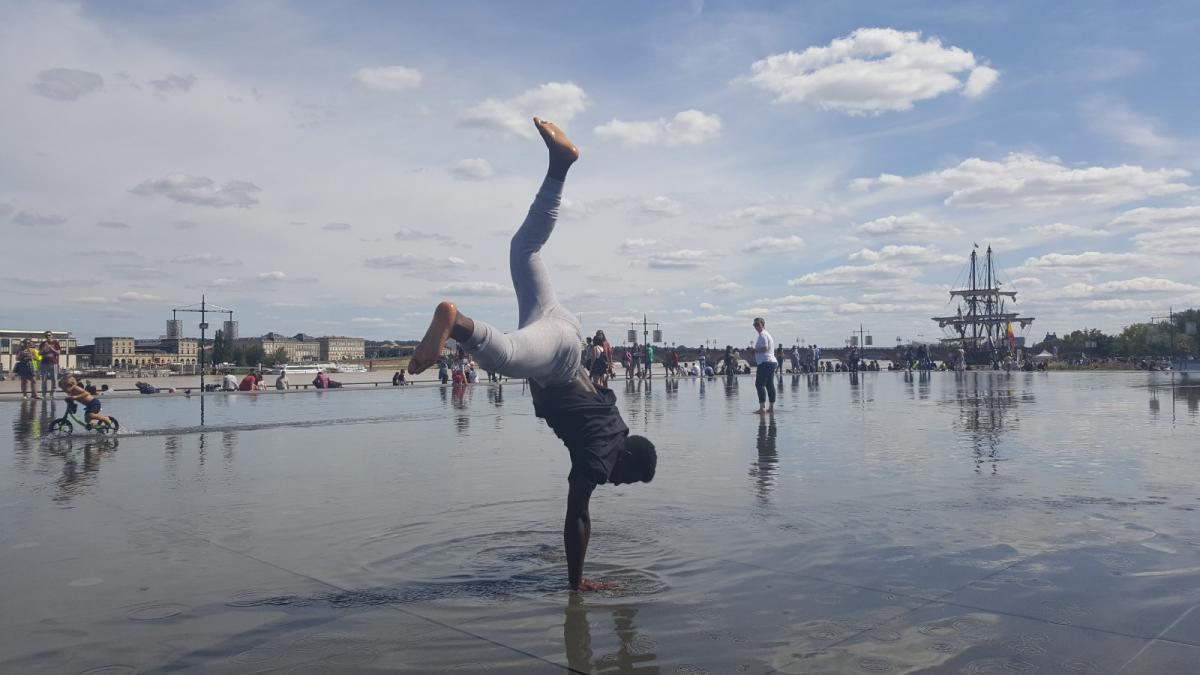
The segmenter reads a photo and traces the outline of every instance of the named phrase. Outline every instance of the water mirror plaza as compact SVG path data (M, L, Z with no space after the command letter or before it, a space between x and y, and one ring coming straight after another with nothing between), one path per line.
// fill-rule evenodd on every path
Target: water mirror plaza
M620 408L632 431L655 439L660 456L654 483L597 488L588 575L615 582L614 591L568 594L561 532L569 455L534 412L520 381L497 385L106 399L105 409L121 417L122 434L55 438L45 431L63 403L0 402L6 430L0 461L0 670L7 673L258 672L321 673L386 672L889 673L1191 673L1200 668L1200 443L1200 382L1164 373L983 373L785 375L774 420L751 414L756 402L751 377L613 382Z

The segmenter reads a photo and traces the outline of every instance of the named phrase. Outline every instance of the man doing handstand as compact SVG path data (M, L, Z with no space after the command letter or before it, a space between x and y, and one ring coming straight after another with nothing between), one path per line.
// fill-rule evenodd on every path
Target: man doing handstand
M591 531L589 504L595 485L607 482L614 484L652 481L658 461L653 443L641 436L630 434L616 406L616 397L609 388L597 387L581 365L582 327L576 316L559 304L539 253L555 227L566 173L580 153L561 130L552 123L535 117L534 124L549 149L549 170L525 220L510 242L510 270L518 302L519 330L509 334L462 314L453 303L444 300L437 307L428 330L409 362L408 371L415 375L437 363L448 338L453 337L484 369L514 378L527 378L530 382L536 416L543 418L570 451L571 465L564 532L570 588L582 591L603 589L605 583L583 580L583 566Z

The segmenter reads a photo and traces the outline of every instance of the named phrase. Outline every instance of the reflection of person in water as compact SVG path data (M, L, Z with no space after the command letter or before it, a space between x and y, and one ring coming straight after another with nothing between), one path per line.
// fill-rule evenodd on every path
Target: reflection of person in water
M658 658L652 649L653 643L639 636L634 621L638 609L620 607L612 609L614 629L619 642L618 651L614 654L595 657L592 647L592 641L587 609L583 599L574 593L570 598L565 611L564 628L564 645L569 668L576 673L607 672L658 674L659 668L651 664Z
M778 456L776 448L777 436L777 428L775 420L771 418L768 424L768 418L760 418L756 441L756 447L758 452L757 459L752 466L751 475L756 478L757 495L760 502L765 505L768 501L769 495L775 485L778 469Z
M519 330L507 334L482 321L467 316L448 300L439 304L427 332L409 360L409 372L415 375L437 364L449 338L454 338L482 367L508 377L529 379L536 417L541 417L570 450L571 461L564 534L570 589L583 591L604 588L604 584L583 580L583 566L592 530L588 504L597 484L647 482L654 478L657 456L650 440L630 433L617 408L615 395L607 388L596 386L581 362L582 329L576 315L560 305L539 252L555 229L562 190L568 170L580 153L560 129L552 123L534 117L534 125L549 150L549 165L542 186L510 245L510 270L518 302Z

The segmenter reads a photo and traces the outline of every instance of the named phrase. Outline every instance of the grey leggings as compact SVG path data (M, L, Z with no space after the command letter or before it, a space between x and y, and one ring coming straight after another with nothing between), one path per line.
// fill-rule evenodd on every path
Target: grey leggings
M484 369L510 377L531 379L544 387L568 383L573 379L581 361L582 327L578 319L559 304L539 252L550 236L556 223L563 185L562 181L547 177L536 196L524 221L510 242L510 270L518 304L519 328L516 332L507 334L482 321L474 320L474 332L465 346Z

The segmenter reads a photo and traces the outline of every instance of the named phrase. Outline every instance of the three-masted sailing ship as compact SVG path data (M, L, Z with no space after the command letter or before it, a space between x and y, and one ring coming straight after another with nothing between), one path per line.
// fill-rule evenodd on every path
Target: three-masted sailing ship
M1016 291L1002 289L994 265L992 247L987 247L984 262L979 260L976 249L971 251L967 287L950 290L951 300L958 303L956 314L932 318L949 334L940 343L950 350L963 349L967 365L987 365L998 362L1016 351L1017 343L1014 325L1022 329L1032 324L1034 319L1009 310L1008 304L1016 304Z

